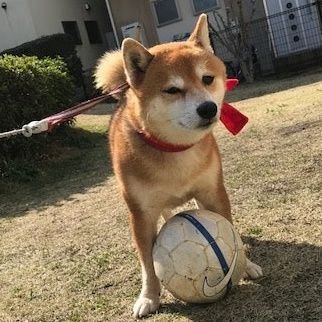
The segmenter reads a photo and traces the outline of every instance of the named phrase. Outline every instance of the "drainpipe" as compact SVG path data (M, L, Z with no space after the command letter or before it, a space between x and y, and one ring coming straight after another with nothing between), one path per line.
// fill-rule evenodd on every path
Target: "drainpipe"
M115 38L116 43L118 47L119 48L120 48L120 44L117 33L116 27L114 21L110 4L110 0L105 0L108 12L112 27L114 36Z

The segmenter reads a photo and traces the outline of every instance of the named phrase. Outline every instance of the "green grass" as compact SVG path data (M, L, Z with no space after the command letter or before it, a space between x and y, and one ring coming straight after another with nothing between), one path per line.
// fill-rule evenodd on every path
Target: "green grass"
M249 227L247 230L248 235L259 236L263 235L262 234L262 228L257 226L252 226L253 227Z

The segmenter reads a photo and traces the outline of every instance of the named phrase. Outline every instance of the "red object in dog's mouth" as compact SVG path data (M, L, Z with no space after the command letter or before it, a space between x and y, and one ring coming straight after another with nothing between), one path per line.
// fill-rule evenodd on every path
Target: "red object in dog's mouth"
M228 103L224 102L222 106L220 118L221 121L227 129L229 131L234 135L238 134L248 122L248 117L243 114L234 107ZM226 84L226 90L229 91L233 90L238 84L239 83L238 79L227 79Z
M243 128L247 123L249 118L240 112L238 110L228 103L224 102L222 107L220 119L221 121L224 125L233 135L237 135Z

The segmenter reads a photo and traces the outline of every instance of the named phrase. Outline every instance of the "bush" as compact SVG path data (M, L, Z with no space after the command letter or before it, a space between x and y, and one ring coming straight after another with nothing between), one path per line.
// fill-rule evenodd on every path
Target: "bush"
M73 81L76 86L82 86L82 65L80 59L77 55L76 46L72 39L69 35L65 34L52 34L54 35L45 36L29 42L24 43L16 47L3 51L0 55L8 54L18 56L35 56L39 58L49 57L54 58L61 57L66 64L69 71L73 78Z
M60 59L50 59L52 58L39 59L35 57L18 57L9 55L0 56L0 117L1 121L0 126L0 132L2 132L22 127L23 125L35 120L40 120L45 117L63 110L67 106L71 103L74 93L74 88L65 63ZM39 134L27 139L21 135L19 136L1 140L0 145L0 176L4 176L12 168L12 164L11 160L18 158L26 160L33 160L41 158L48 150L50 143L62 138L56 135ZM57 131L68 135L68 125L59 127Z

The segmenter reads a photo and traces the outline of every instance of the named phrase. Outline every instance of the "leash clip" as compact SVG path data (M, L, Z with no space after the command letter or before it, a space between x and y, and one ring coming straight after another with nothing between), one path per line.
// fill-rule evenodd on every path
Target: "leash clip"
M23 126L22 128L23 130L22 134L26 137L30 137L34 134L36 134L47 131L48 129L48 123L46 120L42 120L40 121L33 121L28 124Z

